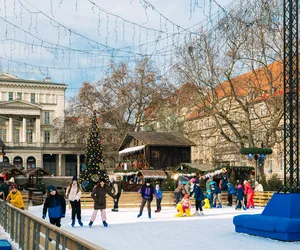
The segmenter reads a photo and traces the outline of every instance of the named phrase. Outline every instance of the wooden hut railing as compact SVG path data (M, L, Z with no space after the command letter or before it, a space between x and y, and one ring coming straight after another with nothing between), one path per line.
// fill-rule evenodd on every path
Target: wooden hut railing
M23 250L37 250L41 249L50 250L59 249L66 250L64 249L75 250L103 250L103 248L87 241L84 239L72 234L67 231L57 227L23 210L19 209L0 199L0 224L6 232L10 235L11 239L18 243L20 248ZM52 242L48 239L52 239Z
M125 208L138 207L141 202L141 195L137 192L122 192L119 202L119 208ZM274 192L255 192L254 199L255 206L260 206L265 207L268 202L272 196ZM168 191L163 192L162 206L175 206L174 192ZM91 197L90 193L84 192L81 198L81 208L93 208L94 201ZM227 205L228 201L228 192L223 192L221 197L223 205ZM113 208L114 201L109 195L107 198L107 208ZM237 203L236 202L236 196L233 197L233 204ZM153 207L156 206L155 201L151 203ZM193 198L192 200L193 204L194 204Z

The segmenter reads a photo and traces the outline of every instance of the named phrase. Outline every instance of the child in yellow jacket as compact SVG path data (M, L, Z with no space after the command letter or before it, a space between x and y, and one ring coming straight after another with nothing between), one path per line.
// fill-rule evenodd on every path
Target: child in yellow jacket
M24 205L21 193L17 188L18 188L17 184L12 184L11 186L11 190L6 198L7 202L8 201L14 206L21 209L24 209Z

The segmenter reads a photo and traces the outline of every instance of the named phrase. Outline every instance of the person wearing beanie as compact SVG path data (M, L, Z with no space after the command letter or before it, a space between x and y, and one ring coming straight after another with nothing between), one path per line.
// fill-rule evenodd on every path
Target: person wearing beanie
M58 193L55 187L56 186L51 185L47 187L48 193L48 195L44 203L43 209L43 213L42 218L45 219L48 210L48 216L51 224L56 225L54 226L60 227L61 225L61 218L65 218L66 207L66 203L64 197Z
M81 226L83 226L83 224L81 220L81 200L80 202L82 190L78 182L77 177L78 176L73 176L72 181L68 186L66 192L66 197L68 198L71 205L72 210L71 217L72 223L71 221L71 226L74 227L75 225L75 216L77 216L78 224Z
M234 186L229 182L227 183L228 199L228 206L231 207L232 205L233 196L237 193L236 192Z
M174 194L176 202L176 206L177 205L184 195L188 193L187 192L183 184L184 183L179 182L178 187L174 190Z
M99 209L101 212L101 216L104 227L108 227L108 223L105 221L107 220L106 213L106 194L110 195L113 199L116 199L116 197L111 191L109 187L105 182L105 179L101 178L97 185L96 186L93 190L91 196L94 200L94 210L89 223L89 227L93 227L92 226L96 218Z
M151 218L151 203L153 199L153 192L154 190L152 185L149 179L148 180L146 179L144 184L142 186L140 190L140 192L142 199L140 207L139 215L138 213L137 218L141 217L142 215L145 204L147 203L148 217L150 220Z
M18 185L14 183L14 184L11 185L11 190L6 198L6 200L10 202L12 205L16 207L24 210L24 204L21 193L18 189Z
M245 211L246 209L244 202L244 192L241 184L239 184L238 187L236 194L237 194L237 201L235 209L237 210L240 204L241 207L242 205L242 207Z

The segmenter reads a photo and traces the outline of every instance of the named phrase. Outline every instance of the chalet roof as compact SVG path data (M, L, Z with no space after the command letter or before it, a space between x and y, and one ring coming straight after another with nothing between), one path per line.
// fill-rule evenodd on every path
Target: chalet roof
M29 176L29 177L32 176L51 176L51 174L49 172L42 168L35 168L33 169L29 169L23 170L23 174Z
M6 162L0 162L0 172L1 170L1 169L6 168L10 168L15 166L11 164Z
M164 146L179 147L183 147L194 146L194 143L187 139L182 135L177 133L155 132L128 132L123 140L119 149L119 151L123 150L132 140L133 139L137 139L140 143L141 144L147 146Z
M143 178L160 179L166 179L167 177L165 171L161 170L140 170L139 172L138 170L138 175L142 175L143 177Z
M9 165L13 166L11 167L1 168L0 171L1 174L5 174L7 177L7 179L11 177L20 176L18 175L23 175L22 171L15 167L10 164Z
M5 147L6 146L0 137L0 147Z
M173 170L178 171L180 170L182 166L185 167L191 168L199 170L203 172L211 171L214 170L214 166L209 164L205 164L191 163L182 163L179 165Z

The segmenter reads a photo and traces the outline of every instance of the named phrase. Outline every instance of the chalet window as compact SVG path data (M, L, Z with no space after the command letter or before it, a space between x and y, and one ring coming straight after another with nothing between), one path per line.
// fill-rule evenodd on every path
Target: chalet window
M154 159L159 159L159 150L153 149L151 151L151 158Z
M188 150L181 150L181 161L184 162L189 162L190 160L190 155Z
M247 160L242 160L242 166L247 166Z
M270 158L269 161L269 172L272 173L274 166L274 162L273 158Z

